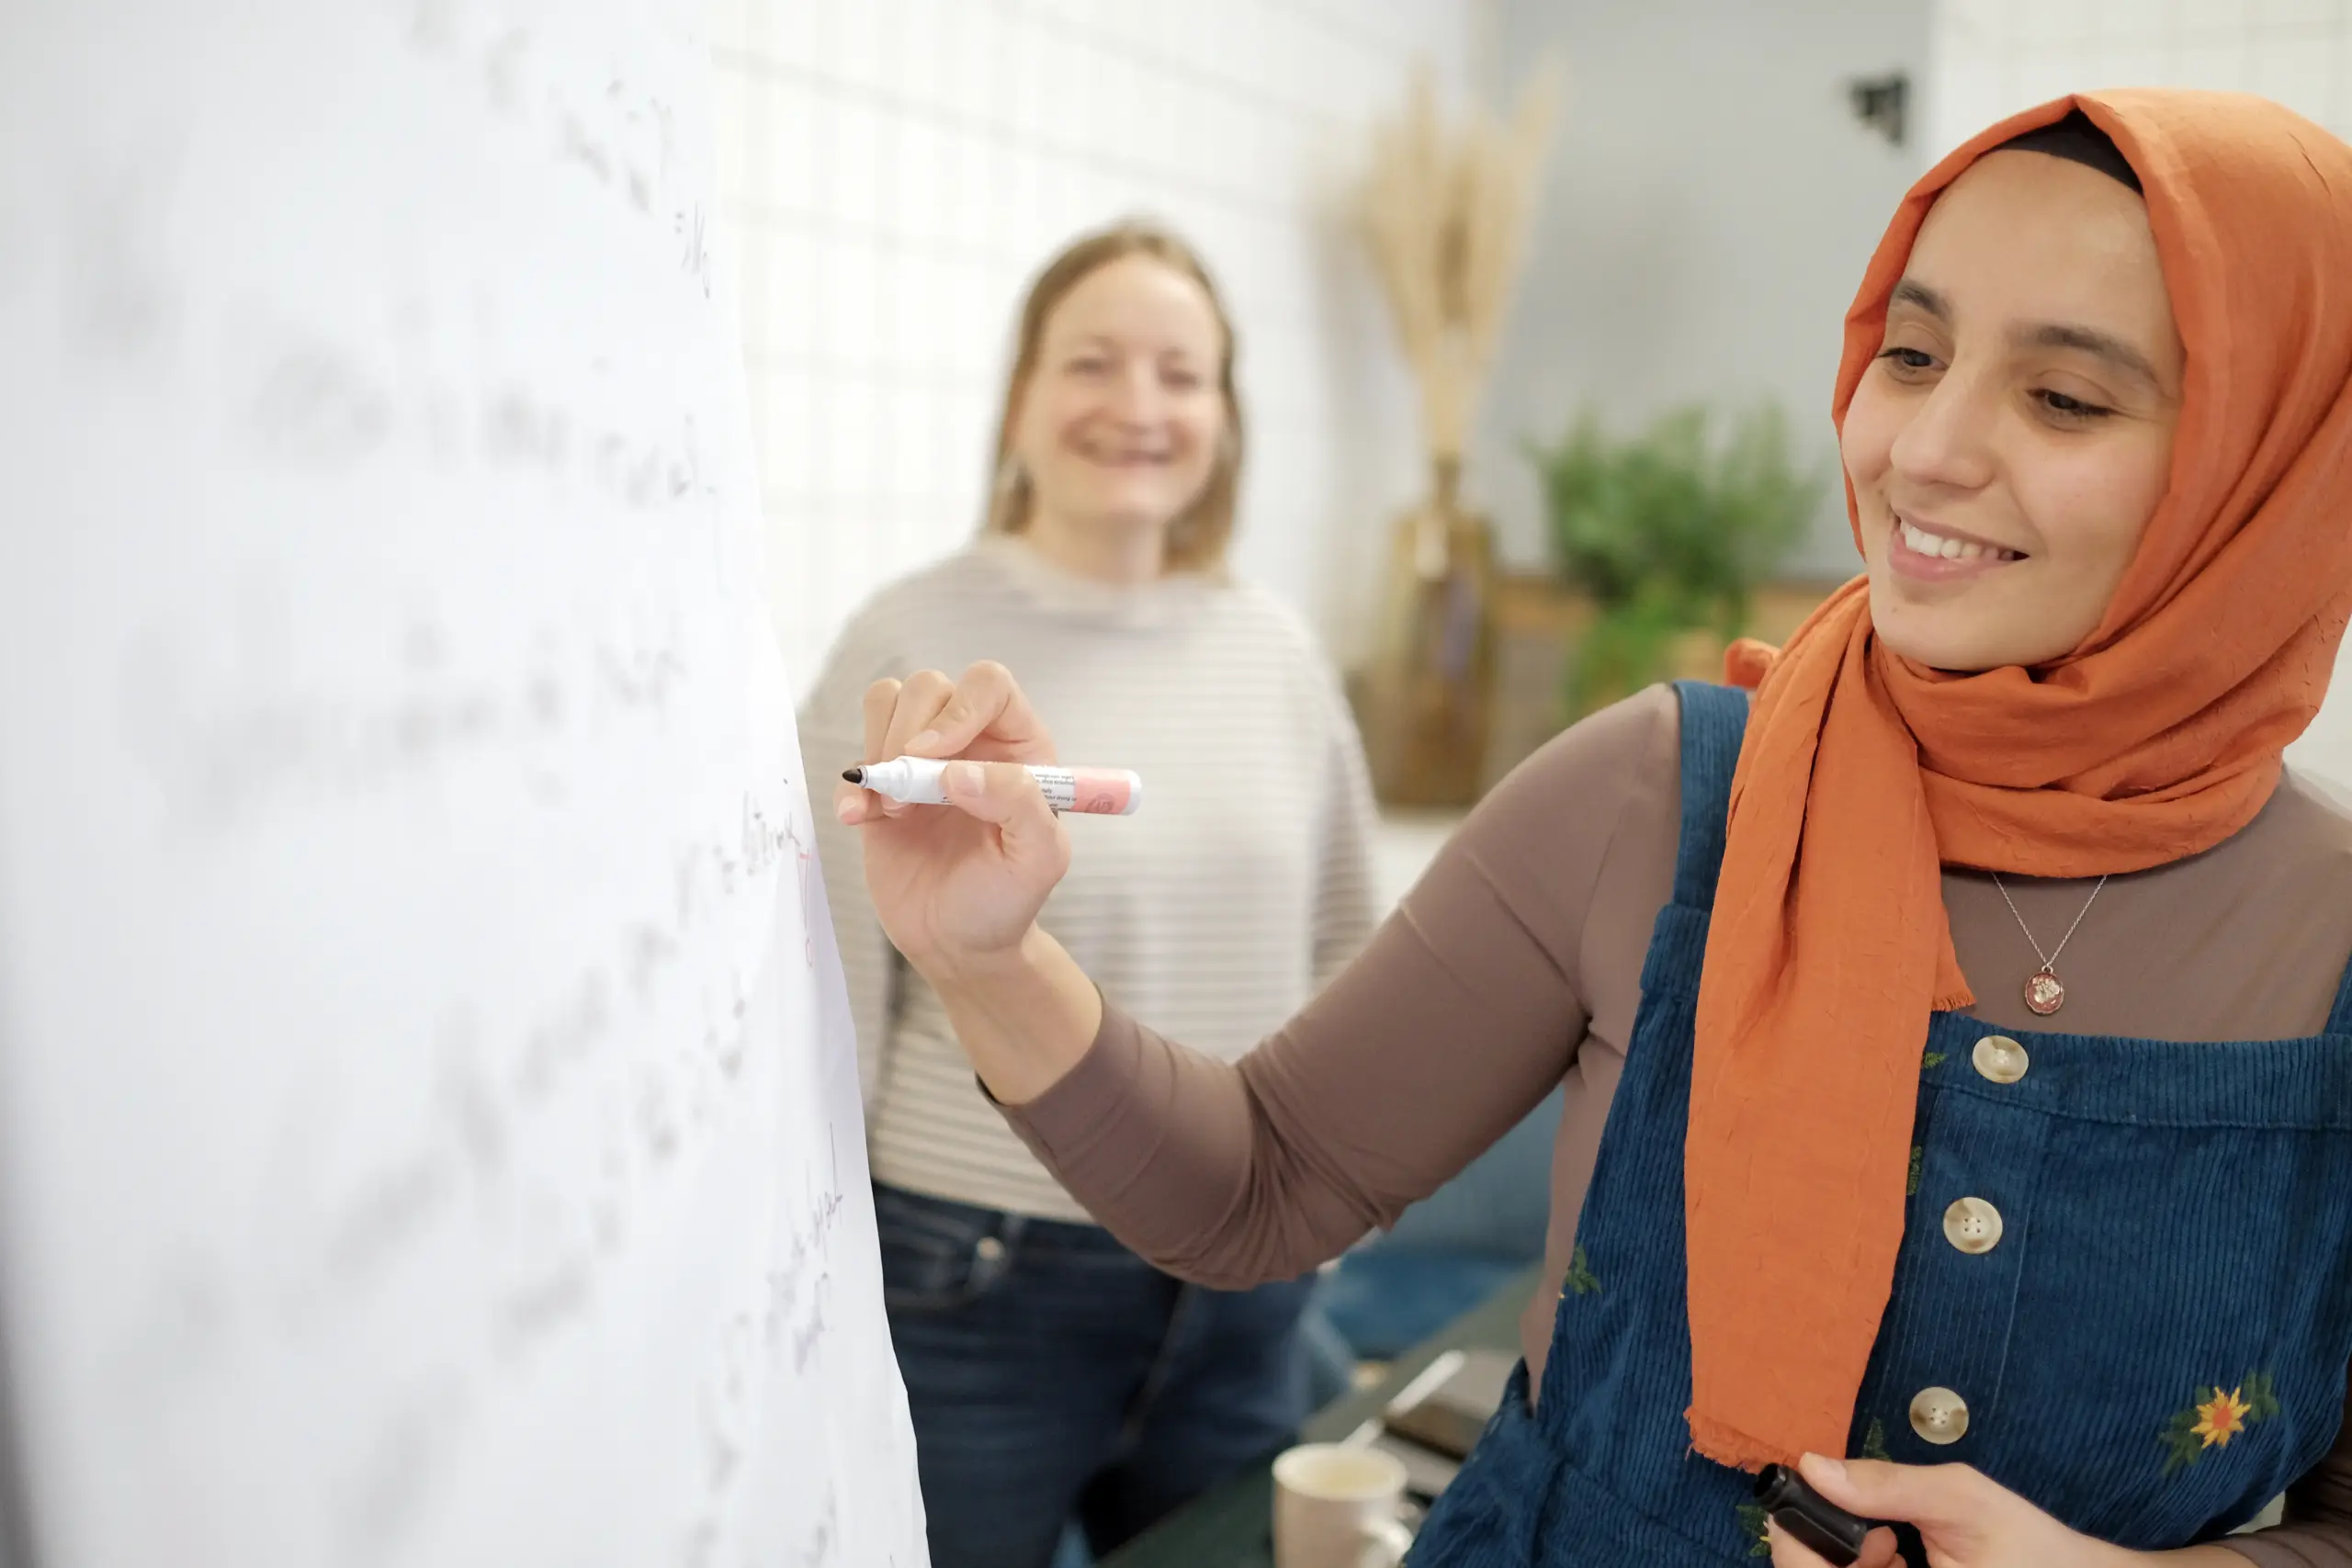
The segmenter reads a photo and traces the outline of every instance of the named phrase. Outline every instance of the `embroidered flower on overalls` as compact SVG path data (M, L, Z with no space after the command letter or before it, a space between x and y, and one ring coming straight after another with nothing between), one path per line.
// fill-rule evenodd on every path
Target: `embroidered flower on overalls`
M2237 1390L2225 1393L2216 1390L2211 1399L2197 1407L2198 1420L2190 1431L2202 1439L2204 1447L2226 1446L2232 1436L2243 1430L2250 1408Z
M2217 1384L2193 1396L2191 1407L2175 1414L2159 1438L2167 1450L2166 1475L2199 1461L2211 1449L2226 1448L2233 1438L2279 1412L2271 1379L2267 1372L2252 1372L2235 1388L2225 1390Z
M1571 1292L1580 1296L1597 1293L1600 1288L1600 1282L1589 1268L1585 1248L1579 1246L1573 1249L1570 1266L1564 1278L1563 1296Z

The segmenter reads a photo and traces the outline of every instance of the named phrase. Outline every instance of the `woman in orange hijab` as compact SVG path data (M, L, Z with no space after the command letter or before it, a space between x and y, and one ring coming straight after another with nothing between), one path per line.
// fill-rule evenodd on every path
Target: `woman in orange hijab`
M2283 1529L2228 1538L2298 1480L2352 1478L2338 1436L2352 1322L2352 818L2283 770L2281 752L2316 714L2352 604L2352 148L2274 104L2238 96L2147 91L2070 96L1992 128L1922 178L1889 226L1848 318L1834 409L1863 576L1836 594L1781 652L1736 649L1733 687L1652 694L1584 722L1498 790L1354 970L1238 1069L1205 1063L1123 1018L1034 926L1069 848L1021 768L949 768L952 810L894 807L845 789L884 924L944 999L985 1085L1066 1184L1130 1245L1179 1271L1226 1281L1338 1249L1457 1168L1573 1064L1536 1049L1546 1029L1623 1048L1588 1187L1564 1129L1558 1201L1580 1204L1520 1379L1420 1537L1420 1568L1824 1562L1747 1502L1749 1472L1793 1463L1827 1500L1876 1521L1859 1560L1986 1568L2178 1562L2352 1562L2352 1520L2300 1502ZM1050 760L1051 741L1005 671L984 667L869 694L868 761L908 751L998 763ZM1602 846L1529 894L1517 867L1581 837ZM1573 932L1521 970L1506 965L1550 920Z

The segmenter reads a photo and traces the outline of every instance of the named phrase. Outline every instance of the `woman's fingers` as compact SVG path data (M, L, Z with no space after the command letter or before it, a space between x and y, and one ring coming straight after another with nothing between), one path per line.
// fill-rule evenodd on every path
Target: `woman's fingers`
M862 745L857 762L869 763L888 759L882 749L887 739L891 716L896 709L902 683L895 679L887 678L874 681L862 696ZM842 781L834 787L835 815L845 826L854 826L886 815L883 797Z
M938 671L924 670L904 680L880 679L869 685L862 700L864 743L861 763L886 761L904 753L910 735L930 725L933 716L953 694L953 683ZM853 809L836 791L836 813L846 826L899 815L908 807L871 792L858 791L859 804Z
M923 670L910 675L901 684L888 722L882 748L875 761L887 761L902 755L925 753L915 751L910 743L919 735L934 730L939 714L957 694L956 684L937 670ZM955 755L933 751L933 755Z
M1035 777L1021 764L961 761L947 764L941 781L951 806L999 828L1010 855L1023 861L1060 840L1056 818Z
M899 680L885 678L875 682L868 686L862 699L863 749L857 762L871 762L888 760L881 749L888 735L890 716L896 707L901 685Z
M1815 1552L1799 1543L1774 1522L1767 1526L1772 1568L1830 1568L1829 1564Z
M1917 1466L1866 1460L1838 1461L1816 1455L1804 1455L1798 1468L1807 1482L1833 1504L1865 1517L1905 1521L1927 1529L1975 1524L2009 1506L2030 1507L1968 1465L1955 1464Z
M937 670L923 670L900 680L880 679L869 685L862 700L865 762L886 761L900 755L956 758L985 741L984 756L1045 762L1055 761L1049 734L1008 670L992 660L974 664L959 681L953 681ZM843 824L854 825L900 814L909 807L845 784L835 792L835 812Z
M878 795L842 780L834 785L834 808L837 818L843 825L854 827L881 815L882 801Z
M1776 1522L1767 1528L1773 1568L1829 1568L1826 1561L1817 1553L1793 1540ZM1897 1541L1893 1531L1883 1528L1871 1530L1853 1568L1894 1568L1898 1562Z
M932 714L929 726L909 737L909 750L911 755L950 757L961 755L985 738L999 753L1029 761L1052 761L1051 737L1008 669L991 660L973 664L956 683L949 699Z
M1844 1461L1809 1453L1800 1458L1799 1472L1826 1501L1866 1518L1912 1518L1912 1514L1887 1506L1905 1486L1905 1478L1935 1473L1869 1461ZM1770 1530L1775 1568L1810 1568L1824 1562L1818 1554L1797 1543L1774 1522ZM1893 1531L1881 1527L1869 1532L1854 1568L1887 1568L1897 1560L1897 1546Z

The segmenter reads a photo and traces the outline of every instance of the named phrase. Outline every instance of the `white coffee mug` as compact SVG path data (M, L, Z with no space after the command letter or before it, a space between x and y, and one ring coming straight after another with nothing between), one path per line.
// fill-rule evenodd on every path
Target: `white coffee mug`
M1274 1461L1274 1558L1276 1568L1398 1568L1413 1539L1398 1517L1408 1474L1401 1461L1387 1452L1360 1445L1326 1443L1294 1447Z

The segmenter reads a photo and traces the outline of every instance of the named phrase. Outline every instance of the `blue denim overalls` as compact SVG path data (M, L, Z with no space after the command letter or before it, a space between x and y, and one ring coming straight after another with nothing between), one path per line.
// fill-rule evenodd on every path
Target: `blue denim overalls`
M1968 1462L2089 1536L2141 1550L2169 1549L2212 1538L2247 1520L2326 1453L2341 1421L2352 1323L2352 968L2324 1035L2282 1042L2184 1043L2036 1032L2006 1033L1957 1012L1933 1016L1924 1054L1905 1230L1887 1308L1852 1420L1849 1451L1908 1463ZM1766 1554L1747 1478L1690 1450L1683 1167L1696 996L1747 697L1725 688L1684 683L1680 840L1672 901L1659 913L1642 979L1643 999L1581 1219L1536 1409L1528 1411L1523 1365L1470 1460L1432 1511L1411 1558L1413 1568L1718 1568Z

